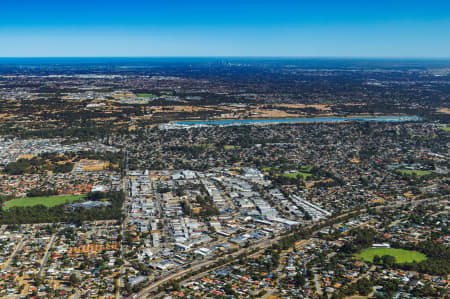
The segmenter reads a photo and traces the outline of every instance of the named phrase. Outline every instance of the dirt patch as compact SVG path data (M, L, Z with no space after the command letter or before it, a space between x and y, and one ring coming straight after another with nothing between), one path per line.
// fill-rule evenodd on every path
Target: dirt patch
M328 105L322 104L273 104L272 107L277 107L288 108L299 109L312 108L323 111L330 111L331 109Z
M450 108L440 108L436 111L438 112L446 114L450 114Z

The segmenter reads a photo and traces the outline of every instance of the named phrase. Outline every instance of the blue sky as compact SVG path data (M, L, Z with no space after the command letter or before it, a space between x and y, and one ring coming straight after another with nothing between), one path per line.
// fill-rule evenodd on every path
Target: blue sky
M450 57L450 1L414 1L392 0L326 1L314 0L306 1L268 0L188 1L163 0L157 1L122 0L80 0L76 1L62 0L57 1L41 0L0 0L0 57L107 56L271 56L328 57Z

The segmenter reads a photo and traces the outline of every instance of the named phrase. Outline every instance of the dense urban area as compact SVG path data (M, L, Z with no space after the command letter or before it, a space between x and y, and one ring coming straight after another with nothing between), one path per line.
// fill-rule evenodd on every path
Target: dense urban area
M449 177L450 161L450 62L412 60L242 59L134 59L95 61L29 59L19 64L12 60L0 60L0 297L7 298L411 298L448 298L450 287Z

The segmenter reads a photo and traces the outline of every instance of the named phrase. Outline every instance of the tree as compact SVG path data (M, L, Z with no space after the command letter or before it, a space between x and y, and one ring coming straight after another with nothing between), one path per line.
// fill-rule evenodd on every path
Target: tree
M75 286L74 285L79 283L79 280L76 274L74 273L72 274L71 274L69 278L69 282L71 286Z
M181 286L180 286L179 282L178 282L174 280L175 281L171 281L171 285L174 290L179 291L181 290Z
M388 255L386 255L382 257L382 261L385 266L390 267L391 267L395 264L396 260L394 256Z
M305 278L300 272L301 271L298 271L294 278L294 282L296 286L297 287L301 287L306 283L306 279Z
M43 283L43 278L41 276L37 275L34 277L34 281L36 285L37 286L38 286Z
M359 280L358 281L356 285L359 294L365 296L369 294L372 290L372 288L373 284L367 278L363 278Z
M183 210L184 215L186 215L190 216L192 212L191 208L188 202L187 201L183 201L182 203L181 201L181 205Z
M380 264L381 260L380 256L376 255L375 255L373 259L373 263L376 264Z
M224 292L228 295L230 295L234 296L236 294L230 283L226 283L228 284L225 284L224 288Z

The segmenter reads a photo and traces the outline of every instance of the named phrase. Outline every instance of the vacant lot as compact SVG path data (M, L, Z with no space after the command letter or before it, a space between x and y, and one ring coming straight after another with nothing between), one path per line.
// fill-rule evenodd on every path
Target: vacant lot
M28 197L17 199L11 200L5 203L3 208L8 209L14 207L27 207L39 205L43 205L47 207L51 207L80 200L85 197L82 195L70 195L66 196L60 196L38 197Z
M368 248L359 253L357 256L365 261L373 262L373 258L377 255L380 257L388 255L395 257L397 263L410 263L414 261L419 262L427 259L427 257L422 253L415 251L406 250L402 249L390 248Z
M418 177L429 175L432 173L430 171L422 170L415 170L403 169L399 169L396 171L404 175L416 175Z

